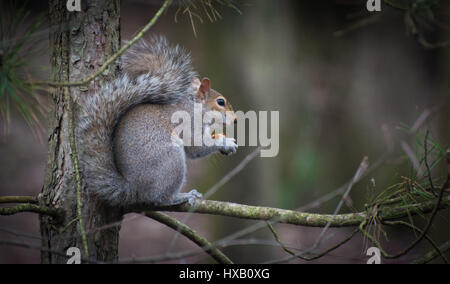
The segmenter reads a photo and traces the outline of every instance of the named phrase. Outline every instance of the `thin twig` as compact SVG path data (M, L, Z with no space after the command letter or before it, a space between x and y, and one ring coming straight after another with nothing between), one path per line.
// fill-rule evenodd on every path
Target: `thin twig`
M41 240L41 237L31 235L14 231L1 228L0 227L0 232L2 232L13 235L17 237L22 237L30 239Z
M204 198L207 199L211 196L215 194L222 186L229 182L232 178L243 170L260 152L261 149L262 148L258 147L249 154L234 168L228 173L218 182L213 186L205 193Z
M36 213L53 217L57 220L61 220L63 215L63 211L59 209L46 207L44 206L39 206L34 204L24 203L25 204L20 204L12 207L0 208L0 215L11 215L19 213L28 212Z
M40 81L36 81L32 84L42 85L46 85L58 87L69 86L79 86L86 85L104 72L108 66L114 62L119 57L129 48L137 41L152 27L167 8L170 4L172 0L166 0L161 7L154 16L144 28L131 40L112 56L106 60L104 64L94 73L86 78L80 81L74 82L62 82Z
M338 248L352 239L356 234L359 230L355 229L352 233L343 240L341 241L329 248L320 253L317 254L311 257L306 257L304 256L307 252L296 253L291 250L284 245L279 238L279 237L272 225L269 223L267 223L268 227L272 233L274 237L277 242L282 248L284 250L292 256L287 258L274 261L265 262L269 264L281 263L292 260L294 258L298 258L302 260L309 261L311 261L322 257L332 251Z
M410 160L413 166L417 173L417 176L422 176L423 172L422 168L416 156L411 148L405 141L401 141L401 146L403 150L406 154Z
M203 199L207 199L214 194L233 178L236 175L244 169L260 152L261 148L257 147L256 149L249 154L234 168L228 173L218 182L208 190L206 192ZM178 239L179 233L177 229L177 232L172 239L168 248L167 251L171 251L171 250L175 245ZM186 223L192 215L188 214L183 218L182 223Z
M382 223L384 224L393 226L400 225L405 226L412 229L412 230L416 231L421 234L423 233L423 230L412 224L399 220L401 221L387 221ZM425 235L425 239L427 239L427 240L435 250L435 251L438 255L442 257L443 261L447 264L448 264L448 261L444 254L442 253L436 243L427 235Z
M0 245L4 245L11 246L19 247L29 249L39 250L39 251L52 254L57 255L61 257L70 258L71 256L66 254L66 253L59 251L47 249L41 246L33 245L25 243L21 243L10 241L0 240ZM82 261L88 263L102 263L96 261L90 260L84 257L80 257Z
M426 167L427 173L428 178L431 190L431 191L435 197L437 196L433 183L432 179L431 170L428 163L428 150L427 148L429 131L427 130L425 135L424 144L424 162Z
M158 255L146 257L132 258L128 258L119 260L118 263L157 263L165 261L176 260L180 260L195 256L204 253L203 249L197 248L189 250L173 253L166 253ZM248 239L231 240L226 242L215 242L211 245L214 247L221 248L225 248L237 246L248 246L252 245L259 246L269 246L280 247L280 244L275 241L260 239L250 238ZM292 246L285 245L286 247L295 250L303 251L302 250ZM333 257L343 257L328 252L328 256Z
M380 19L380 14L376 14L362 19L358 21L355 23L353 23L349 26L344 29L336 31L333 34L334 37L341 37L352 31L353 31L362 27L364 27L374 23Z
M450 241L447 241L438 248L439 252L438 252L434 249L424 255L424 256L417 259L412 262L414 264L424 264L429 262L433 260L439 256L441 254L443 254L450 250Z
M278 263L278 261L283 262L291 260L295 258L299 258L304 257L304 254L311 253L319 246L323 239L325 235L325 233L332 224L334 218L333 216L339 216L337 215L348 196L352 187L365 175L367 171L369 166L367 157L364 157L354 175L350 181L346 186L346 189L333 214L332 217L325 225L322 230L317 240L313 245L313 246L308 249L304 252L300 254L289 257L289 258L273 261L273 263Z
M82 201L81 194L82 188L80 172L79 165L79 161L75 138L75 130L73 122L74 118L72 103L72 99L69 88L65 87L64 90L64 95L67 108L68 120L69 141L71 152L71 157L73 165L74 174L76 190L76 207L77 217L80 229L80 233L82 241L84 252L86 257L89 258L87 239L82 216Z
M348 197L353 186L361 177L366 171L367 170L369 165L368 159L369 158L365 156L362 160L350 183L348 184L347 188L338 204L335 209L333 215L337 215L340 211L345 201ZM330 225L332 221L331 219L325 226L322 230L316 242L311 248L311 250L313 250L319 246L326 232L330 226Z
M233 262L217 248L211 246L211 243L207 240L199 235L196 231L186 225L171 217L167 215L157 212L146 212L146 216L147 216L161 223L162 223L175 230L179 230L179 232L185 236L193 242L199 246L214 259L219 263L224 264L233 264Z
M32 196L0 196L0 203L30 203L34 204L38 203L37 198Z
M419 116L413 124L413 125L410 130L411 135L412 134L416 132L423 124L432 113L429 109L425 109Z

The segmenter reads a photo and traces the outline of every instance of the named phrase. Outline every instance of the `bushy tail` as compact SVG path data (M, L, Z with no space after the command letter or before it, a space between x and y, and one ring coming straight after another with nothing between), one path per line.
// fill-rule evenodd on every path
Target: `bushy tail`
M114 162L112 138L114 130L121 116L133 106L144 103L159 104L170 104L182 99L192 97L192 80L196 74L192 68L189 54L177 46L170 46L163 37L155 37L147 42L142 40L126 51L123 57L123 74L112 82L107 84L96 93L90 94L81 105L80 119L77 135L80 152L80 158L88 188L109 204L114 205L125 202L132 202L133 194L130 190L128 183L119 173Z

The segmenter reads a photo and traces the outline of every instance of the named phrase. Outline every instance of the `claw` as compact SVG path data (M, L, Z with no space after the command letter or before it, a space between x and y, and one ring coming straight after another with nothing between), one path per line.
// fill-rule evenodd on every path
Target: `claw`
M192 207L195 203L196 197L189 197L188 200L188 202Z
M203 198L203 195L195 189L193 189L187 193L188 195L188 202L192 207L195 203L195 200Z
M189 194L194 196L198 198L203 198L203 195L195 189L191 189L193 190L189 191Z
M230 138L226 137L225 139L224 137L224 144L222 148L220 151L221 153L228 156L232 154L236 153L238 146L236 143L236 141L234 138Z

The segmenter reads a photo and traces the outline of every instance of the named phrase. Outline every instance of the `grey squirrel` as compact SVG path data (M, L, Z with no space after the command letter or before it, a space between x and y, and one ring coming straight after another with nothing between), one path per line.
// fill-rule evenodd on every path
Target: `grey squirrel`
M211 134L211 139L220 139L216 145L185 146L172 143L174 126L171 122L171 117L174 112L184 109L193 117L194 103L200 103L203 107L203 111L214 110L222 114L225 124L236 123L236 118L232 106L224 96L210 88L210 80L206 78L200 80L192 67L189 54L178 46L171 46L164 37L153 37L149 41L141 40L128 49L122 57L123 72L113 81L106 84L97 92L89 95L81 105L77 137L83 174L89 190L110 206L121 206L128 207L137 204L156 206L169 206L188 202L192 204L196 198L202 198L201 194L196 189L184 194L180 192L185 181L186 169L186 158L199 158L218 152L227 155L236 152L237 146L233 138ZM203 131L208 131L208 124L203 124Z

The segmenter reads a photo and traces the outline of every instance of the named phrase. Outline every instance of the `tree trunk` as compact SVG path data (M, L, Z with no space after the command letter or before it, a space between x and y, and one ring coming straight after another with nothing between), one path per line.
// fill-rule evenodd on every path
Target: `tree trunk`
M105 61L120 48L120 0L99 0L81 1L83 6L81 12L71 12L66 9L67 0L49 0L50 32L51 80L56 81L79 81L97 70ZM68 247L76 247L80 249L82 257L85 258L77 214L76 191L74 169L71 156L69 137L67 102L62 88L56 88L53 94L54 105L49 115L48 142L48 153L45 180L40 200L43 204L64 209L66 213L63 224L57 224L49 217L41 216L41 232L43 252L41 256L42 263L66 263L68 259L59 253L66 254ZM82 184L82 214L83 224L85 228L90 259L109 262L117 260L118 254L118 246L119 226L109 226L105 229L105 225L120 221L120 214L101 207L96 200L86 194L86 186ZM88 85L69 88L73 103L74 128L76 128L77 104L90 93L97 91L104 81L113 79L119 71L119 63L110 65L103 75L98 77Z

